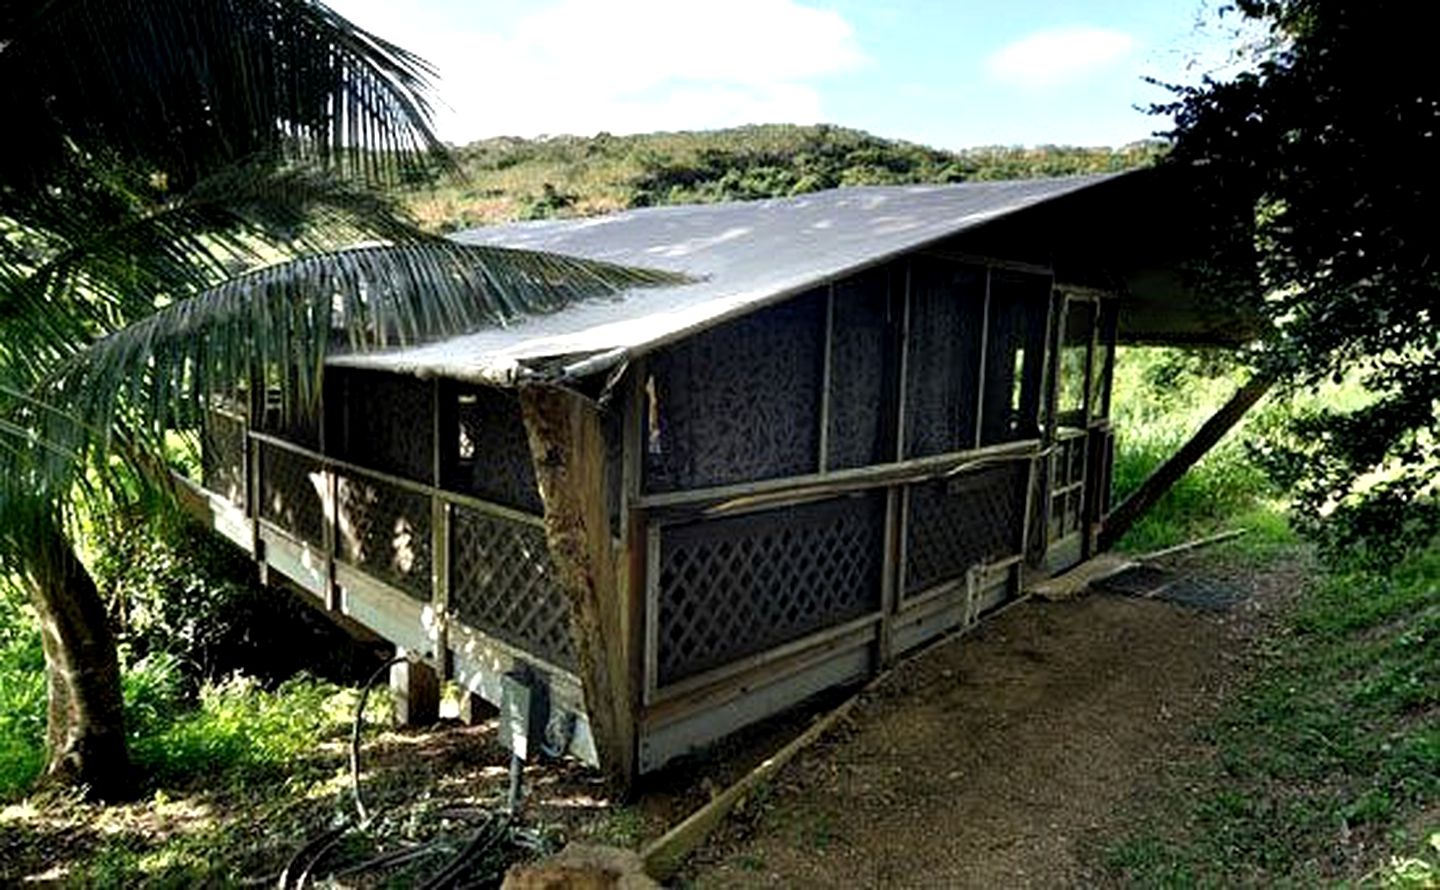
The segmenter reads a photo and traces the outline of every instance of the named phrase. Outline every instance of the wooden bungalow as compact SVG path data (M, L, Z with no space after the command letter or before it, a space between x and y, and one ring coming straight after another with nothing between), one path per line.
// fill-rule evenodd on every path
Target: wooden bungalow
M864 679L897 656L1018 596L1029 579L1068 568L1092 553L1110 506L1110 386L1115 342L1236 343L1245 329L1181 286L1184 193L1153 172L1028 181L843 189L772 201L634 210L603 218L508 225L458 234L461 241L544 250L688 274L693 283L642 289L496 329L417 347L336 357L328 363L320 416L287 425L257 397L247 412L213 414L205 433L204 484L215 527L255 555L265 571L424 660L433 673L500 705L522 688L532 700L529 743L577 755L625 782L827 688Z

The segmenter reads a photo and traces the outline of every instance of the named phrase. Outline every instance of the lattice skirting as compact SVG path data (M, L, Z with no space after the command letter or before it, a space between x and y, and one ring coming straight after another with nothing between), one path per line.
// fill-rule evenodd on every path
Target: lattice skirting
M1086 493L1083 487L1074 487L1085 481L1087 457L1087 439L1084 435L1060 440L1051 459L1051 489L1049 536L1053 540L1061 538L1079 529Z
M568 602L559 584L542 527L486 514L464 507L454 506L451 523L453 546L450 604L452 614L466 624L564 668L574 670L576 660L570 631Z
M339 474L336 481L337 512L336 531L339 558L422 601L431 600L432 530L430 498L425 495L405 490L375 480Z
M321 464L315 459L272 445L260 443L261 481L261 517L301 540L316 546L322 545L324 537L324 500L325 477Z
M668 526L661 531L657 627L657 684L662 686L879 610L885 518L885 495L874 493L743 515Z
M918 484L910 488L906 535L905 595L913 596L944 582L961 578L971 566L1018 554L1020 546L1028 461L1014 461L953 478Z
M205 415L202 437L201 466L201 483L208 490L219 494L238 507L244 508L248 501L246 486L245 457L246 422L242 419L212 412Z

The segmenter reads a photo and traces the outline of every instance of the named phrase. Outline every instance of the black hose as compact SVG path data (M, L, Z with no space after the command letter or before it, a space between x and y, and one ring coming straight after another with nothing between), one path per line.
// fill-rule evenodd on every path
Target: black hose
M298 876L295 882L296 890L303 890L309 881L312 872L339 842L352 826L348 821L342 826L318 848Z
M404 847L384 853L350 866L332 872L330 876L333 880L373 869L394 866L440 852L440 845L438 841L431 842L411 847Z
M311 867L352 825L351 819L347 816L342 824L325 832L308 842L293 854L282 871L278 883L280 890L288 890L292 886L290 876L293 871L303 864L304 868L300 870L294 885L298 887L301 880L308 875Z
M471 863L485 853L507 834L510 820L508 816L491 817L476 833L470 842L439 872L422 885L418 890L442 890L451 886Z
M355 709L350 742L350 770L356 818L346 817L340 825L328 830L305 844L290 858L280 876L278 884L281 890L297 890L305 885L314 869L352 828L363 827L370 822L371 816L364 803L361 787L361 734L365 710L371 690L394 666L412 660L409 655L399 655L388 660L374 671L363 687ZM421 890L442 890L455 886L466 870L511 833L512 814L497 815L485 812L483 822L467 844L434 875L421 886ZM397 865L440 852L442 848L437 840L414 847L391 851L334 872L331 876L351 875L374 868Z
M375 671L367 681L362 690L356 709L352 727L350 753L350 769L352 781L352 792L358 818L361 824L367 823L369 818L362 796L360 778L360 743L364 712L371 689L382 677L386 676L392 667L410 660L408 654L393 657Z

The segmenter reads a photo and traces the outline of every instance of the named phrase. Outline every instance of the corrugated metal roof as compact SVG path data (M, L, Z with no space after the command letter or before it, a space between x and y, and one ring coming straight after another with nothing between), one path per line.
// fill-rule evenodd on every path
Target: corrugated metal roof
M698 280L685 285L633 289L615 298L576 304L553 314L526 318L506 328L489 329L425 345L331 358L332 365L507 383L528 363L565 357L597 357L587 369L596 370L779 299L1020 210L1123 175L1105 174L1047 179L965 183L949 185L844 188L789 198L750 202L646 208L597 218L512 224L471 230L452 236L463 242L532 249L684 273Z

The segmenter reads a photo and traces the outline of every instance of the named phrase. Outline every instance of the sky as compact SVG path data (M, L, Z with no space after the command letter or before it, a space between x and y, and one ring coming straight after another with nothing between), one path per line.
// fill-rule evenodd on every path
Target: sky
M1147 75L1168 82L1196 82L1203 72L1223 72L1237 36L1232 24L1215 19L1215 0L1005 0L980 4L961 0L490 0L329 0L329 6L362 27L425 58L437 68L435 122L440 138L458 145L489 136L587 135L716 128L752 123L830 123L947 149L986 145L1123 145L1164 129L1166 121L1141 111L1169 94L1143 80Z

